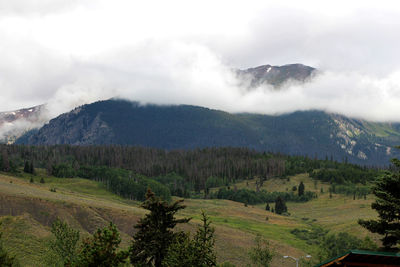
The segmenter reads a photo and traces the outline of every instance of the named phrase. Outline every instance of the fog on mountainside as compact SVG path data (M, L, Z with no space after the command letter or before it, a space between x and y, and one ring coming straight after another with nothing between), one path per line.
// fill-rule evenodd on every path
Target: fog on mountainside
M88 104L97 99L102 100L103 92L95 90L91 91L85 87L83 91L87 93L87 96L81 96L77 99L72 95L59 95L48 104L6 112L0 112L0 143L13 143L19 137L27 131L32 129L39 128L50 119L59 115L60 112L67 112L74 108L79 104ZM277 66L265 65L244 70L233 70L237 75L236 79L240 80L241 87L248 88L248 90L252 90L259 86L273 86L277 88L287 82L304 82L311 77L311 75L315 69L301 64L289 64L291 65ZM82 102L82 101L93 99L87 103ZM111 93L108 97L114 97ZM187 104L185 103L176 103L179 104Z
M192 148L214 146L239 146L253 148L259 150L323 157L332 155L337 161L348 157L350 161L362 164L386 164L394 154L392 148L400 139L400 128L398 123L377 123L351 118L338 114L318 111L298 112L279 115L263 115L259 112L251 113L230 113L199 107L146 105L139 102L126 106L128 102L115 100L96 103L78 108L53 120L39 131L32 131L22 136L27 131L42 126L48 119L57 102L46 104L46 110L42 107L22 110L13 113L23 115L11 116L13 112L3 113L3 122L0 126L3 142L11 143L20 137L16 143L37 144L122 144L150 146L168 149ZM262 93L260 97L264 97L269 94L279 97L296 90L300 94L308 86L313 86L325 73L300 63L280 66L265 65L244 70L235 70L231 73L240 81L240 86L243 90L243 101L237 103L239 107L242 102L246 102L246 96ZM301 97L298 98L301 106Z
M40 128L44 123L48 121L47 112L45 105L39 105L41 106L36 106L13 111L0 112L0 143L6 143L10 144L15 142L15 140L29 130Z

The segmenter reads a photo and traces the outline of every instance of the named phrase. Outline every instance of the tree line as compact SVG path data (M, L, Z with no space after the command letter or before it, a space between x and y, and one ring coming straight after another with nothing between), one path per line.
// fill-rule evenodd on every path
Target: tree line
M240 189L228 189L224 187L217 191L210 194L209 197L216 199L225 199L252 205L264 203L270 203L275 202L278 197L279 197L285 201L301 202L305 202L317 197L315 193L310 191L306 191L301 195L296 194L293 192L269 192L265 190L255 191L244 188Z
M0 166L3 171L11 171L10 165L17 166L23 166L26 161L33 162L36 167L46 168L49 173L64 173L63 177L72 176L82 166L104 166L129 170L134 173L152 177L165 176L171 173L175 173L185 178L187 183L192 184L195 191L205 190L208 177L219 177L225 179L230 183L247 178L280 176L285 174L285 156L268 153L261 153L245 148L209 148L189 150L177 150L169 151L151 148L111 145L107 146L74 146L66 145L44 146L4 145L0 145L0 163L5 166Z
M339 184L346 183L365 183L372 180L377 176L378 170L361 166L326 159L322 160L305 156L290 156L256 151L246 148L235 148L231 147L219 148L208 148L188 150L173 150L169 151L160 149L117 145L87 146L56 145L51 146L0 145L0 171L15 171L17 167L24 167L28 162L27 169L32 168L31 164L48 170L49 174L55 174L61 177L73 177L81 166L106 166L112 168L124 169L149 177L161 177L174 173L184 178L186 183L191 185L195 191L206 190L213 184L210 177L223 179L225 184L233 183L239 180L258 178L262 181L272 177L283 177L307 172L313 177L320 180Z

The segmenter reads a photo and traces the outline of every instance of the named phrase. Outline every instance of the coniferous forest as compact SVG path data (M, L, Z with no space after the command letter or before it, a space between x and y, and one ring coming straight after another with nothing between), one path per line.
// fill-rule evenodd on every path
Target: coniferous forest
M47 169L48 174L58 177L79 177L102 182L111 191L128 199L144 200L145 191L149 186L156 194L168 200L173 195L181 197L190 197L204 191L204 197L228 199L251 204L269 202L273 202L278 196L287 201L308 201L316 196L312 193L307 191L297 195L288 193L267 192L263 190L232 189L230 185L236 182L256 178L258 187L262 187L263 183L270 178L275 177L284 179L288 176L303 173L309 173L310 177L326 182L330 182L333 186L333 190L347 188L349 184L366 183L372 181L377 177L379 170L327 159L323 160L309 158L302 156L288 156L270 153L263 153L245 148L210 148L190 150L177 150L169 151L151 148L122 146L73 146L67 145L45 146L0 145L0 167L2 171L14 172L23 167L25 172L33 171L34 167ZM210 192L209 188L220 187L219 191Z

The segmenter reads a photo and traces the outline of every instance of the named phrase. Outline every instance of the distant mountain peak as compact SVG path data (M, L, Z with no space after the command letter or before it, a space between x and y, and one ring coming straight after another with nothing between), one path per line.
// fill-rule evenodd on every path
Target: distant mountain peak
M316 70L315 68L298 63L293 64L289 64L280 66L274 66L268 64L242 70L237 70L236 72L238 76L244 83L248 82L247 88L253 88L265 84L271 85L276 88L278 88L285 83L289 81L302 82L306 82L310 80L314 75Z

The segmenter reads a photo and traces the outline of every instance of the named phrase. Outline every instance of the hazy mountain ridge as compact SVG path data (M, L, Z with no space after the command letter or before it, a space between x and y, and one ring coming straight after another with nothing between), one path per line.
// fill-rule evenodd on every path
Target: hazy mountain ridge
M252 114L231 114L226 112L188 105L173 106L139 105L138 103L119 100L107 100L85 105L52 120L37 132L19 139L16 143L23 143L35 145L52 144L72 144L79 145L102 144L115 144L145 146L167 149L190 149L200 147L218 147L223 146L248 147L258 150L270 151L291 154L299 154L322 158L327 156L339 160L347 159L352 162L364 164L379 165L387 164L391 158L398 154L391 147L400 143L400 128L398 124L373 123L349 118L335 114L330 114L320 111L307 111L275 116Z

